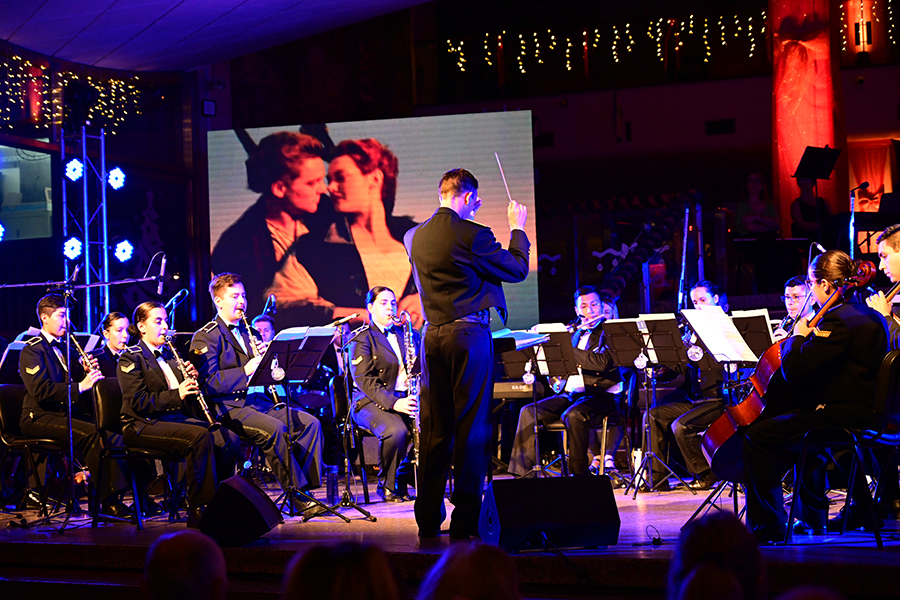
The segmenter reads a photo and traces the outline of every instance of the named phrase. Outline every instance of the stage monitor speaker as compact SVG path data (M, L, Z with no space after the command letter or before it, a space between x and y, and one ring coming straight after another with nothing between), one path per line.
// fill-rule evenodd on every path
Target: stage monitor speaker
M217 489L199 524L200 531L216 540L222 546L242 546L259 538L271 530L274 526L283 521L280 511L271 499L255 485L241 476L237 475L222 482Z
M589 476L493 480L485 495L479 521L479 533L483 541L499 546L509 552L524 550L540 550L544 548L585 548L614 545L618 540L620 520L609 476L590 477Z

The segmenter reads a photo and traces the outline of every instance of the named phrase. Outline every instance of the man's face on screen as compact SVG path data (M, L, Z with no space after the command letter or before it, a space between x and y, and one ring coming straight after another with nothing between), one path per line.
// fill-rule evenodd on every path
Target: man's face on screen
M301 163L298 176L289 182L279 181L272 185L272 194L285 200L289 210L295 214L300 213L312 214L317 211L321 195L327 192L325 177L326 173L323 160L319 158L310 158Z

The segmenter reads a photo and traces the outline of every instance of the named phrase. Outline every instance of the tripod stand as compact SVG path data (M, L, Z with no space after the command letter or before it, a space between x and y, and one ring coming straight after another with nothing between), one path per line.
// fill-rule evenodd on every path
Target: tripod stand
M284 330L277 335L269 345L248 385L252 387L259 386L272 386L277 383L287 382L294 383L305 383L313 377L320 361L333 336L333 327L298 327ZM348 518L306 492L299 489L294 485L293 420L292 410L287 403L283 409L285 416L288 453L286 457L289 484L275 502L285 514L292 517L299 515L293 501L298 498L348 522ZM304 522L313 517L303 515Z

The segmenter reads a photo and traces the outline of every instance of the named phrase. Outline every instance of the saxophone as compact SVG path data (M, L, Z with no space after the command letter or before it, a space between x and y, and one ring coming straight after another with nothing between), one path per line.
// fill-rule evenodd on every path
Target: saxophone
M413 441L413 462L415 466L416 489L418 490L418 472L420 452L420 433L421 429L419 401L420 397L420 372L412 372L418 353L415 343L412 317L408 311L402 311L399 316L392 319L396 325L403 326L403 336L405 355L405 368L407 372L407 395L415 399L417 408L414 414L412 435Z

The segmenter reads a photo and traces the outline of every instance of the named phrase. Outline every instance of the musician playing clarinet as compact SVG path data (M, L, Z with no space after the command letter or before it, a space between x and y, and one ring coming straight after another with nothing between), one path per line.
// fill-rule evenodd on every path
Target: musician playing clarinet
M86 366L76 359L78 355L74 347L68 349L69 321L64 297L57 294L48 294L40 299L37 305L37 312L41 325L40 334L27 340L19 358L19 370L27 391L24 401L20 425L24 435L31 438L49 438L66 445L69 439L69 429L67 421L67 403L71 403L72 417L72 441L75 450L83 454L87 467L91 473L99 473L101 445L100 438L89 409L92 403L90 394L94 383L104 377L94 361ZM103 489L95 490L101 500L101 513L120 518L131 517L131 510L120 501L120 493L128 487L119 460L111 462ZM71 389L67 386L68 370L73 382ZM66 363L70 355L72 364Z
M248 395L248 384L259 365L264 347L252 347L251 333L245 326L242 318L247 307L247 297L240 275L226 272L215 275L209 285L209 292L217 311L217 317L195 333L191 342L191 358L198 370L201 390L224 427L232 430L244 441L261 448L275 476L285 491L292 486L308 496L314 488L321 487L321 474L323 435L320 421L311 415L291 408L280 408L261 394ZM316 504L298 496L295 505L307 518L317 514ZM287 415L292 417L293 445L288 443Z
M573 475L585 475L589 474L588 445L591 431L601 426L604 417L616 411L623 386L617 367L613 363L610 351L604 340L601 324L605 320L619 317L614 300L602 297L594 286L581 286L574 293L575 305L578 322L572 334L572 342L579 373L568 378L563 389L556 395L522 407L510 459L509 472L519 476L527 475L535 464L534 427L535 407L539 422L546 423L562 420L566 428L568 441L569 469ZM595 456L593 467L598 473L601 459L606 462L606 472L615 488L624 484L623 478L615 469L614 456L622 437L622 429L617 427L613 430L616 436L607 449L605 457Z
M155 449L185 457L189 508L188 527L197 527L206 505L210 502L219 482L233 474L240 449L238 436L223 427L212 433L208 430L208 423L193 416L187 402L197 402L197 371L189 361L184 363L188 378L182 372L178 360L166 345L168 329L166 309L159 302L149 301L141 304L134 310L132 334L139 338L138 344L125 349L118 360L117 379L123 394L122 415L124 440L128 447Z
M350 371L355 385L351 417L356 424L369 430L379 439L379 469L377 493L386 502L401 502L415 499L408 493L408 486L414 482L411 445L412 433L411 428L417 405L417 399L408 395L408 382L413 365L407 365L406 344L403 328L394 322L397 315L397 302L393 290L383 286L376 286L367 292L366 303L370 323L352 333L349 349L351 358ZM418 351L419 335L413 330L412 346Z
M104 346L90 353L97 362L104 377L116 377L118 358L128 345L129 337L129 321L127 316L120 312L115 311L106 315L102 322L102 333L106 341Z

